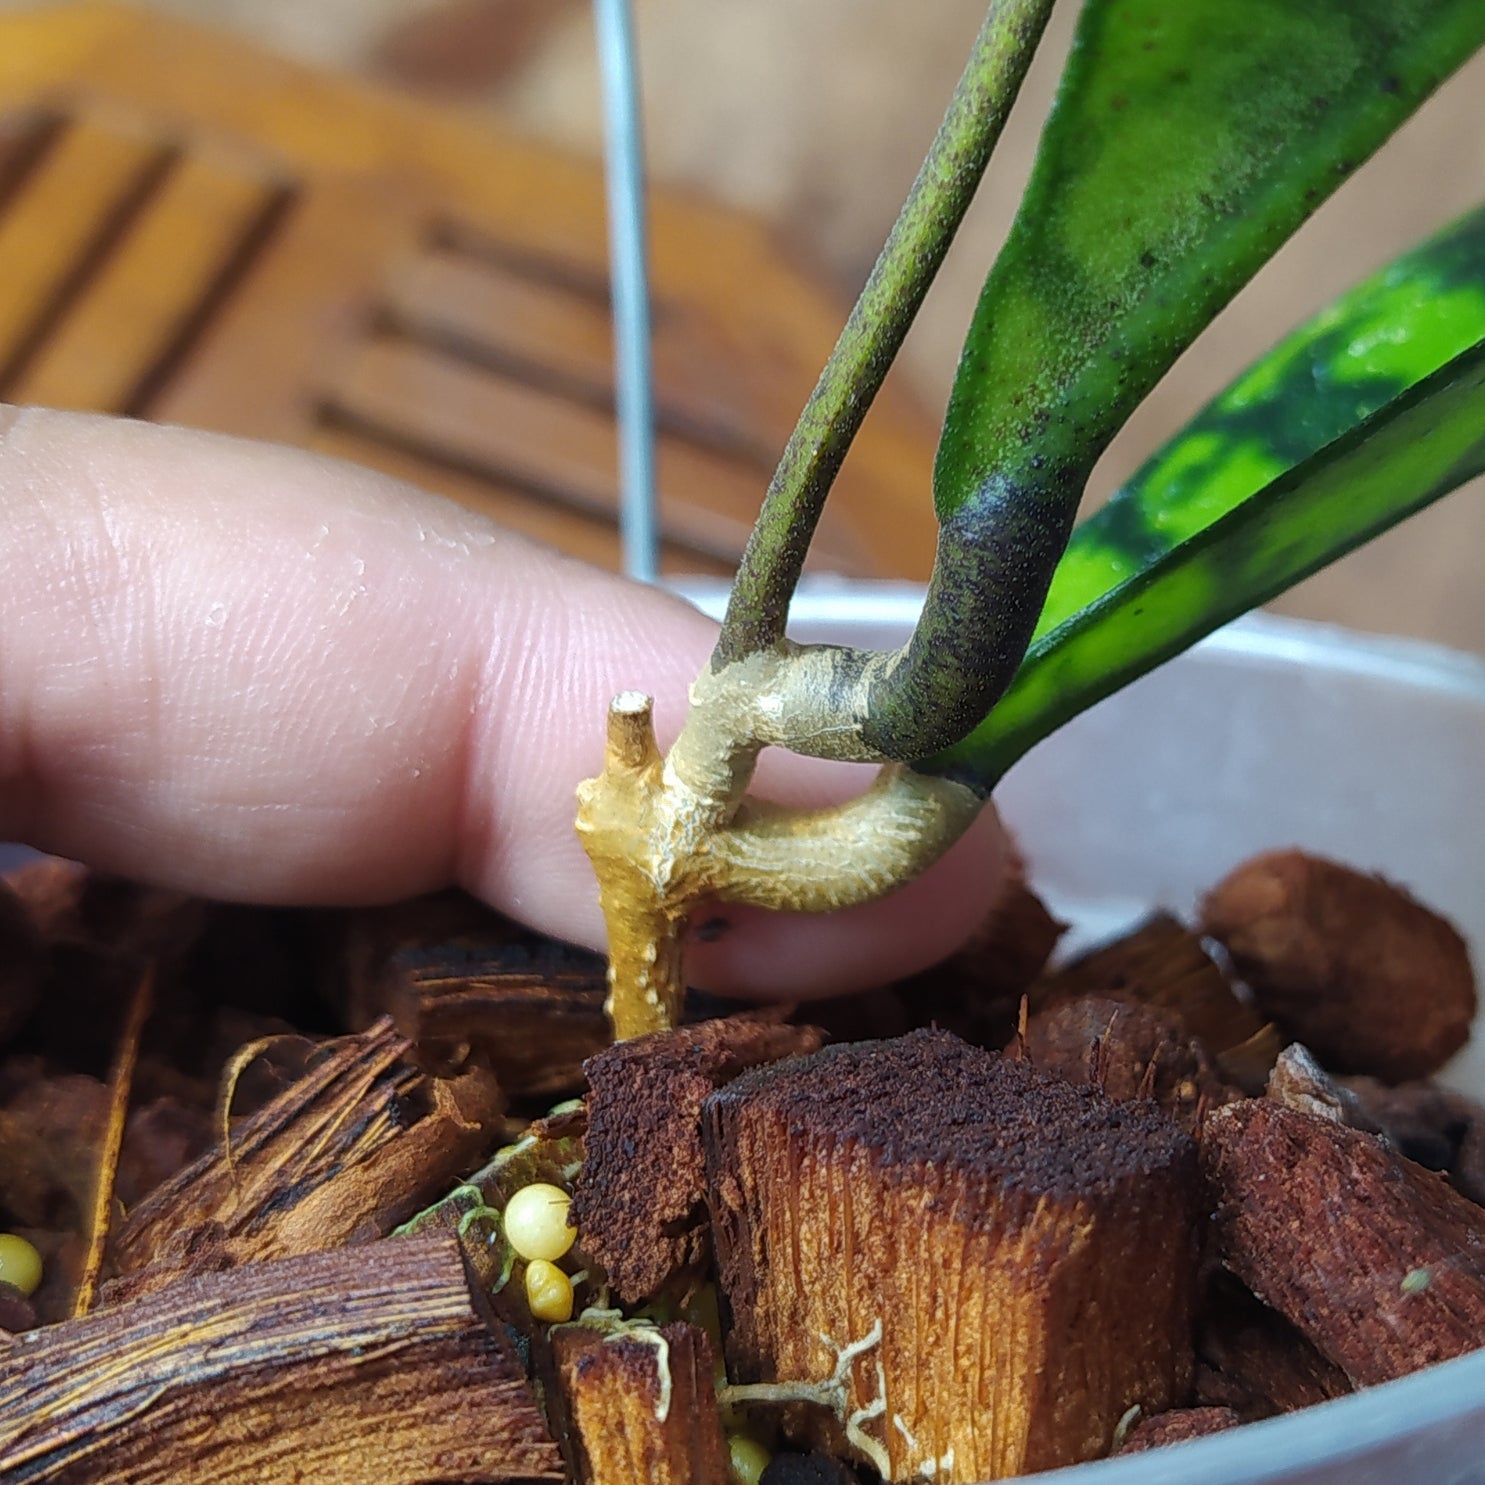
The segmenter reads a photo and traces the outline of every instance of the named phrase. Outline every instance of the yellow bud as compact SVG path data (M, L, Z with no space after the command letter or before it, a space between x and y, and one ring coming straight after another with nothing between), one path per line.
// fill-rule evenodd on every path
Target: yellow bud
M535 1258L527 1266L525 1277L525 1288L529 1309L535 1319L550 1323L560 1323L571 1319L574 1306L574 1289L566 1274L549 1261Z
M771 1460L771 1453L762 1443L747 1435L739 1433L729 1433L727 1437L730 1471L736 1485L757 1485L764 1470Z
M532 1183L514 1192L507 1203L504 1216L505 1236L520 1258L553 1262L567 1253L575 1241L577 1231L567 1223L572 1198L559 1187L546 1183Z
M41 1255L29 1241L15 1234L0 1233L0 1280L13 1286L24 1296L32 1295L41 1283L43 1268Z

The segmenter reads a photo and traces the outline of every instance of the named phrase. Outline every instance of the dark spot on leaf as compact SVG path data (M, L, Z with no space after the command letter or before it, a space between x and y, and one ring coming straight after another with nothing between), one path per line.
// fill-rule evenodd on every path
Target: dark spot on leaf
M1330 101L1327 97L1321 96L1316 96L1311 99L1311 105L1316 112L1323 112L1330 107Z
M1141 253L1139 260L1140 266L1147 269L1153 268L1156 264L1156 259L1154 254L1147 250Z
M1191 74L1189 69L1185 68L1180 68L1172 71L1169 75L1168 80L1172 85L1183 85L1191 82Z
M1400 79L1395 75L1388 75L1382 79L1380 86L1383 93L1390 94L1395 94L1400 91Z
M1117 95L1110 99L1109 106L1112 112L1121 112L1127 109L1128 105L1128 98L1122 95Z

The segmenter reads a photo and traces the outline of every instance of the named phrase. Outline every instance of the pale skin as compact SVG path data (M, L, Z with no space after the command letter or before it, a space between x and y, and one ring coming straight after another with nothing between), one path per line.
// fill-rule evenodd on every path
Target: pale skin
M716 626L676 600L558 556L451 504L369 472L294 451L181 430L52 412L0 409L0 835L148 881L232 899L301 904L381 903L455 882L533 927L594 948L604 944L594 878L573 829L575 786L599 767L610 698L629 687L653 692L660 747L668 746L683 722L687 687L708 658ZM1003 875L1004 839L988 810L939 863L889 898L818 916L771 913L730 904L695 912L686 963L689 982L722 992L781 998L835 993L911 973L950 952L981 919ZM762 758L755 791L791 804L816 804L864 789L872 769L804 760L771 748Z

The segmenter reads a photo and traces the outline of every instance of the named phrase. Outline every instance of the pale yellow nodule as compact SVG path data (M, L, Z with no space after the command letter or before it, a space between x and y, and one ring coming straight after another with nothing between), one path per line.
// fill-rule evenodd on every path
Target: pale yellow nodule
M568 1222L571 1199L567 1192L550 1183L534 1182L516 1190L507 1201L503 1219L505 1235L511 1247L519 1257L529 1260L537 1259L555 1262L571 1249L577 1236L576 1231Z

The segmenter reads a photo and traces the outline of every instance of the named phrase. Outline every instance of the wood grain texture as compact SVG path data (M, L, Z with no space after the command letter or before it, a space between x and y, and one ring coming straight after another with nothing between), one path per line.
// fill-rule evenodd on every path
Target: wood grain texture
M1219 1200L1213 1230L1218 1256L1252 1292L1296 1326L1318 1351L1359 1387L1380 1383L1476 1349L1485 1333L1485 1211L1451 1188L1446 1179L1395 1155L1371 1134L1288 1109L1263 1098L1218 1109L1202 1131L1204 1170Z
M1156 1412L1183 1400L1192 1370L1190 1327L1197 1189L1194 1145L1148 1104L1122 1104L940 1033L924 1031L889 1042L848 1044L744 1074L703 1104L708 1194L719 1273L733 1317L728 1359L742 1382L823 1382L843 1367L845 1391L836 1422L822 1408L799 1409L789 1428L808 1443L865 1455L889 1478L972 1482L1003 1478L1098 1457L1109 1448L1118 1419L1133 1403Z
M231 1273L187 1280L125 1306L32 1332L0 1350L0 1474L9 1482L55 1482L59 1485L203 1485L247 1479L269 1485L328 1479L359 1485L416 1485L427 1481L561 1480L560 1461L518 1363L475 1310L455 1240L445 1234L243 1267Z
M552 1361L565 1412L569 1447L579 1485L728 1485L732 1481L714 1389L715 1357L705 1332L693 1325L677 1323L630 1334L607 1334L580 1324L558 1326L551 1332Z

